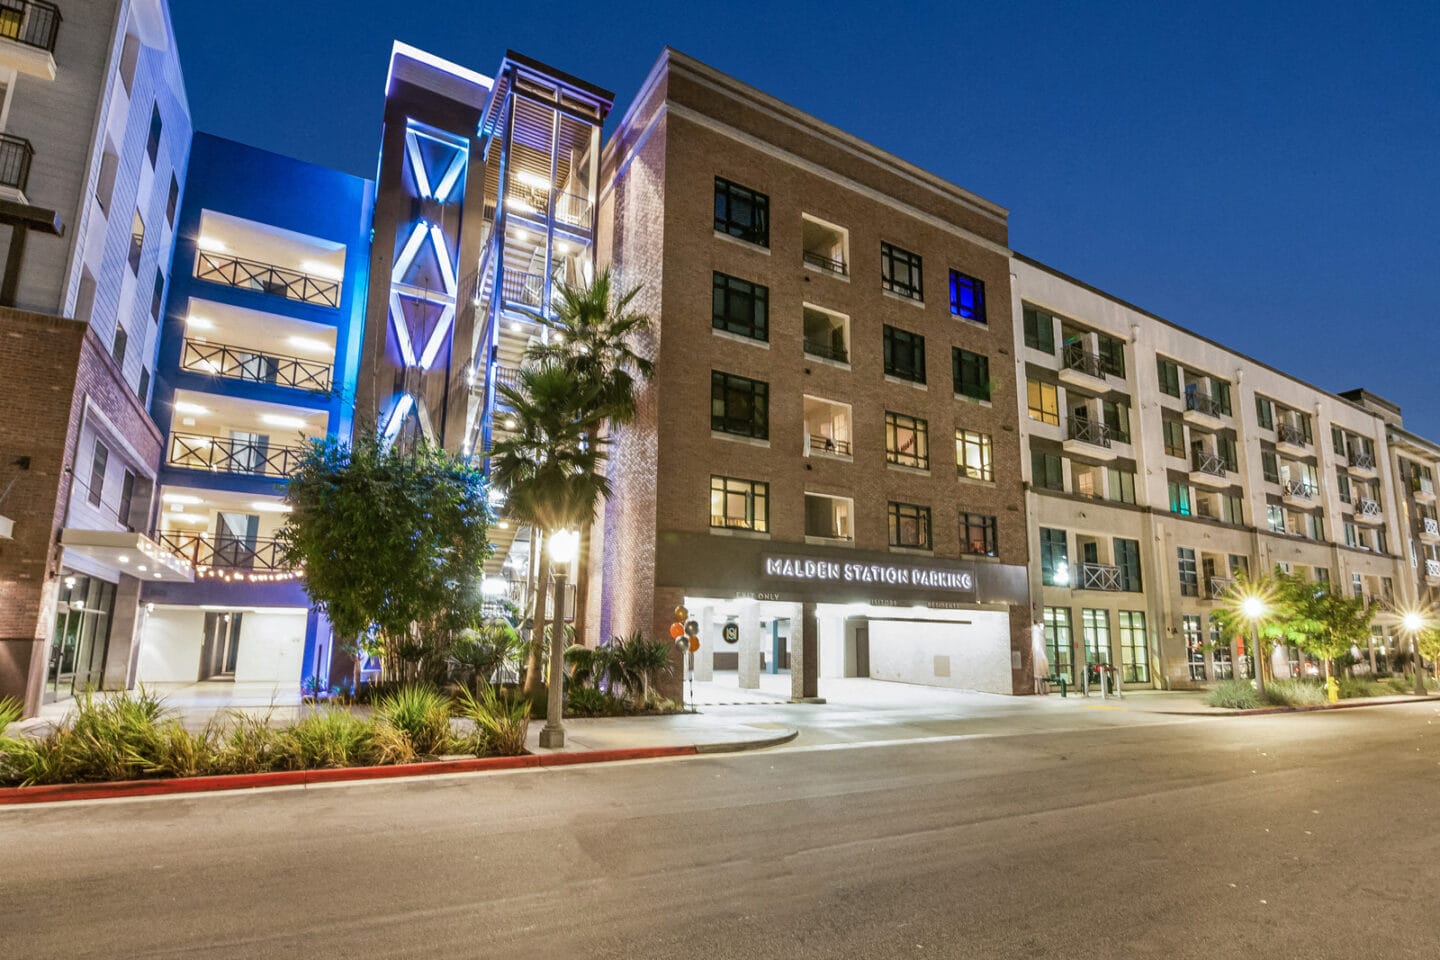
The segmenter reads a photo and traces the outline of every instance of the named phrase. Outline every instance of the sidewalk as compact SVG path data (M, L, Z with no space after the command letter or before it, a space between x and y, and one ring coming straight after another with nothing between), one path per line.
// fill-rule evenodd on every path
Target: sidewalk
M678 714L644 717L574 718L564 720L565 747L557 751L539 748L539 735L545 721L532 721L527 740L527 749L536 755L693 746L701 753L733 752L777 745L794 739L799 734L795 727L742 716L727 716L717 711L695 714Z

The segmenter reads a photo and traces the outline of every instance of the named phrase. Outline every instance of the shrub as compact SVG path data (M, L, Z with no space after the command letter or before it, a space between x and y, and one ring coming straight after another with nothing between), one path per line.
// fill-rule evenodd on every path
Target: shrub
M1265 686L1264 698L1267 704L1274 706L1306 706L1321 705L1327 702L1324 688L1320 685L1303 680L1285 679L1276 679L1268 682Z
M327 708L312 711L290 726L280 731L276 751L279 767L292 770L406 763L414 757L414 751L404 733L391 726L358 717L346 710Z
M155 771L161 759L165 726L170 717L161 699L142 689L133 693L127 692L99 698L88 692L76 701L72 713L45 738L29 741L24 751L22 777L24 783L44 783L127 780Z
M1229 679L1216 684L1207 694L1206 701L1209 706L1233 709L1252 709L1260 706L1259 695L1250 681L1241 679Z
M602 667L613 693L617 687L623 687L629 699L642 708L651 698L650 684L658 677L668 673L673 669L673 645L669 639L647 639L637 630L627 637L615 637L604 647L597 649L597 668Z
M270 771L281 761L280 750L282 731L270 726L270 715L257 716L234 711L227 716L214 745L215 754L212 760L212 772L219 774L250 774Z
M1338 677L1339 695L1342 699L1383 696L1388 694L1390 690L1385 684L1367 677Z
M565 708L566 715L577 717L594 717L615 716L627 713L627 706L622 700L601 690L588 687L574 686L567 690Z
M575 687L585 687L593 682L596 678L596 662L595 651L581 644L572 644L564 650L564 662L568 672L568 677Z
M449 698L433 687L421 684L404 686L380 698L375 705L376 716L405 735L416 753L433 755L445 752L452 739L450 726L451 704Z
M192 777L212 773L216 756L216 747L220 734L219 726L212 720L204 729L195 734L187 730L179 720L170 720L158 728L154 754L151 765L144 772L175 777Z
M467 690L462 690L457 702L462 715L474 723L474 732L466 747L477 756L491 755L512 756L524 754L531 712L531 702L523 696L504 696L491 687L483 687L478 699Z
M23 705L20 700L13 697L0 698L0 735L11 724L20 720L23 714Z
M1393 675L1385 678L1383 682L1388 687L1390 692L1401 694L1413 694L1415 689L1414 673L1407 675ZM1425 686L1427 690L1432 689L1433 685L1429 678L1425 678Z

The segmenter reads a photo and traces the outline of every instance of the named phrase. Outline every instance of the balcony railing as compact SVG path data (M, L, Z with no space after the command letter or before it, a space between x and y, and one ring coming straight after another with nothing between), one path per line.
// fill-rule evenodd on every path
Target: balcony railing
M1350 466L1358 469L1369 470L1375 470L1375 461L1373 455L1356 451L1351 451L1348 455L1348 461Z
M1426 496L1435 497L1435 490L1434 483L1432 479L1415 474L1411 474L1410 479L1410 487L1412 492Z
M847 265L843 260L832 258L824 254L806 250L802 252L803 263L816 267L827 272L842 276L848 275Z
M315 277L299 271L247 259L203 251L198 253L195 275L197 279L260 292L306 303L330 307L339 306L341 286L339 281Z
M0 186L8 187L23 193L28 186L28 178L33 160L34 152L33 147L27 139L6 134L0 134Z
M1425 563L1425 574L1427 578L1440 578L1440 560L1426 558Z
M1196 451L1192 456L1192 471L1223 478L1227 475L1227 469L1225 462L1217 455L1202 451Z
M0 0L0 38L5 38L53 53L62 17L57 6L42 0Z
M817 452L846 456L851 456L851 442L847 440L838 440L813 434L809 437L809 450Z
M1358 518L1378 518L1382 516L1381 506L1376 499L1362 497L1355 500L1355 516Z
M1309 442L1302 431L1297 427L1284 423L1279 423L1276 429L1278 442L1302 447L1308 446Z
M323 393L330 391L332 370L329 364L293 357L263 353L228 345L185 339L180 366L186 370L250 382L276 385Z
M186 434L172 434L167 462L170 466L215 472L277 477L286 477L296 468L305 452L304 448L269 444L256 440L244 440L232 437L205 436Z
M506 302L538 308L542 305L546 280L543 275L508 271L503 275L502 296Z
M1116 565L1086 562L1080 565L1080 577L1077 589L1117 592L1121 591L1120 570Z
M842 345L835 345L833 342L806 337L803 342L804 353L841 363L848 363L848 350Z
M1440 521L1432 517L1419 517L1419 532L1424 536L1435 538L1440 538Z
M1104 423L1086 418L1079 418L1071 417L1068 421L1068 439L1074 440L1110 449L1112 443L1111 431Z
M1284 495L1295 499L1308 500L1313 499L1317 492L1316 486L1308 481L1304 480L1286 480L1283 485Z
M1064 348L1063 358L1064 369L1073 370L1103 380L1106 374L1104 363L1098 355L1085 350L1083 343L1072 343Z
M590 230L592 219L592 205L587 198L572 194L561 192L556 194L555 203L555 220L570 226L586 230Z
M1212 576L1207 578L1206 584L1208 598L1214 600L1222 599L1232 587L1235 581L1231 577Z
M1227 415L1223 406L1215 397L1196 391L1186 393L1186 409L1208 416L1219 418Z
M197 570L212 569L270 573L288 571L293 567L284 560L284 552L279 542L271 537L252 540L225 537L217 538L211 534L163 532L156 537L159 543L174 554L191 562Z

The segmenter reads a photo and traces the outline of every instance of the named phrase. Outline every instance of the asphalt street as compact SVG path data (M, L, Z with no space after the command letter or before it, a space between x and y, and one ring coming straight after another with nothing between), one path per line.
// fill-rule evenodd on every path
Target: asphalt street
M1279 716L1186 718L1054 702L1046 704L1007 701L999 716L916 721L914 734L880 741L823 735L842 708L810 708L811 726L788 748L738 755L246 793L0 809L0 958L395 958L428 957L725 958L816 957L1428 958L1440 955L1440 839L1440 703Z

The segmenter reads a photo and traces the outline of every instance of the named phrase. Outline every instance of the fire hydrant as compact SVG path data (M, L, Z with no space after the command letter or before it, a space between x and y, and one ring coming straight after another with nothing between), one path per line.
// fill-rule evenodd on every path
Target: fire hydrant
M1339 691L1338 682L1336 678L1332 676L1326 678L1326 693L1328 702L1332 704L1337 703L1339 698Z

